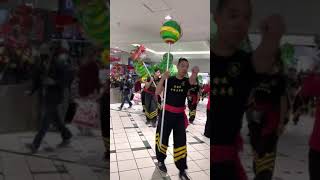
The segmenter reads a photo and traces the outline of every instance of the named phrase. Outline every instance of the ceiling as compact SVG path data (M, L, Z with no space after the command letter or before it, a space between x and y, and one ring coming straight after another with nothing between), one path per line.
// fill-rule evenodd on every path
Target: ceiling
M202 51L197 54L174 54L175 59L182 56L191 59L203 60L204 59L209 60L210 56L208 52L210 50L209 46L210 32L210 0L129 0L110 0L110 7L111 11L110 26L111 47L123 50L129 52L135 47L131 44L144 44L146 48L153 50L146 55L153 61L159 61L159 58L163 55L158 52L168 52L168 45L163 42L160 36L160 28L166 17L168 15L172 16L174 20L178 21L182 27L183 35L181 39L172 46L172 51L176 52L197 51ZM152 53L154 51L157 53Z

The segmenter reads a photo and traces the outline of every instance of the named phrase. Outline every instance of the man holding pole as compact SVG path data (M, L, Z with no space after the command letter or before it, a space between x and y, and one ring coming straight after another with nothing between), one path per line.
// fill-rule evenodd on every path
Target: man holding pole
M174 134L174 160L176 165L180 172L179 176L181 180L182 179L190 179L187 175L185 171L187 168L187 161L186 132L186 128L188 124L188 120L185 111L185 103L188 92L192 85L197 84L196 80L199 69L197 66L192 69L192 74L189 79L185 77L188 71L189 65L188 60L184 58L180 58L177 66L178 72L176 76L169 77L170 75L168 71L163 74L161 79L157 86L155 94L160 95L164 89L164 103L163 108L162 121L158 123L156 134L156 154L158 162L159 169L164 172L168 171L167 170L164 161L166 157L166 153L168 145L169 136L172 129ZM165 83L168 86L165 88ZM164 82L166 79L167 83Z

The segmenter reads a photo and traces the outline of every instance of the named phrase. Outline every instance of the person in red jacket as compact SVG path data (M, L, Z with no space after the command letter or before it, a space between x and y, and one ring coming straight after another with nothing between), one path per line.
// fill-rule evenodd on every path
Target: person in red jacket
M320 67L319 65L316 65L313 72L308 76L304 79L301 90L299 94L304 97L317 97L316 110L315 117L315 121L312 133L309 142L310 149L309 150L309 166L310 180L319 180L320 178L319 168L320 164L320 111L320 104L318 100L320 96L320 75L319 71Z

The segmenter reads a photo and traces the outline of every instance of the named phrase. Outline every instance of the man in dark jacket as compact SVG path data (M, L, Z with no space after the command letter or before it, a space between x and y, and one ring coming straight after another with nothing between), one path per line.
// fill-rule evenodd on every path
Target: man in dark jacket
M122 103L120 107L119 106L119 110L122 110L122 108L126 100L129 104L129 108L133 107L132 106L132 103L131 103L129 95L131 94L131 91L133 87L132 81L129 78L129 76L126 76L126 79L122 81L121 85L120 86L120 90L122 93Z
M32 143L29 147L32 153L36 153L40 146L41 142L48 130L53 120L57 126L57 127L61 134L63 141L59 146L64 146L69 144L72 136L71 132L66 127L62 120L58 110L59 105L63 102L64 94L64 87L68 80L65 76L67 74L67 70L64 65L61 61L57 59L58 60L52 60L47 66L47 72L45 77L42 83L44 87L44 94L43 98L44 112L43 117L41 117L41 123L40 128Z

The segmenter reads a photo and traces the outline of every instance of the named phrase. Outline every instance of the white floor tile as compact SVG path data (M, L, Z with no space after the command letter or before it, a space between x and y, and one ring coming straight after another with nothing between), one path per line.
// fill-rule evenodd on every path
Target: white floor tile
M110 170L111 174L113 172L118 172L118 163L116 162L110 162Z
M134 156L137 160L137 158L150 157L150 155L147 150L141 150L137 151L133 151Z
M117 144L115 145L116 149L116 150L125 149L130 149L130 144L128 143L123 143L121 144Z
M140 174L142 178L142 180L154 180L161 179L161 176L157 168L155 167L148 167L150 168L145 168L139 169Z
M189 153L188 152L188 157L192 159L192 160L196 160L205 159L207 158L205 157L200 153L196 151L194 151Z
M144 143L140 141L141 142L130 142L130 147L133 148L144 148L145 147Z
M110 180L119 180L119 174L117 173L110 173Z
M110 161L112 162L117 161L116 153L111 153L110 156Z
M120 172L120 180L141 180L141 178L138 170L129 170L131 171L126 171Z
M207 159L204 159L200 160L196 160L195 162L202 170L206 170L210 169L210 161Z
M137 166L135 160L126 160L124 161L118 161L118 164L119 172L124 171L130 170L137 169Z
M199 171L201 172L195 172L189 173L189 177L190 176L192 180L201 180L199 179L204 180L210 180L210 177L203 171Z
M134 158L132 151L129 151L127 152L116 153L117 155L117 157L118 161L129 160L135 159Z
M115 138L114 140L116 145L117 144L129 143L128 139L126 137L124 138Z
M135 159L138 167L139 168L155 167L155 165L153 161L150 157L146 158Z
M202 171L200 167L193 161L188 161L190 162L187 162L188 169L187 170L189 173L193 172Z

